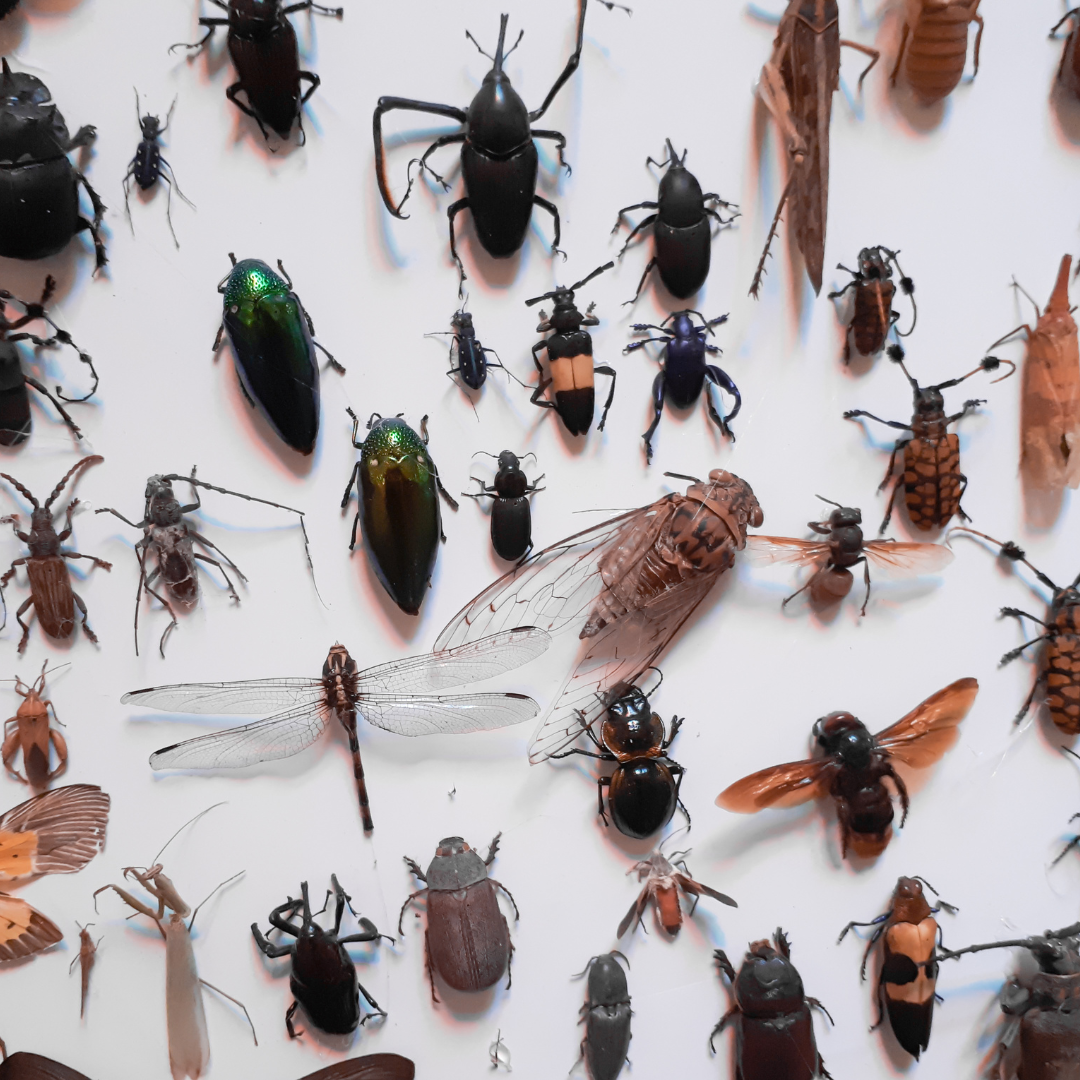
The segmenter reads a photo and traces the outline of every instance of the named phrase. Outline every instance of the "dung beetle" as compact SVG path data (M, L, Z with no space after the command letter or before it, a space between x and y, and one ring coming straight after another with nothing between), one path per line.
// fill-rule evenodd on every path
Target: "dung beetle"
M17 1052L9 1056L3 1039L0 1037L0 1080L88 1080L85 1075L55 1060L37 1054L25 1052Z
M723 370L706 362L706 353L718 354L722 350L704 340L706 335L713 333L713 327L727 321L728 314L707 321L699 312L685 310L672 313L660 326L641 323L631 326L637 334L656 329L662 336L632 342L624 348L624 354L636 350L651 342L664 342L662 369L655 378L652 389L654 417L643 437L648 462L653 458L651 439L661 419L665 395L678 408L686 409L694 405L705 388L706 379L729 393L735 400L734 408L726 417L719 414L709 393L704 394L708 414L724 436L735 437L729 426L741 409L741 396L737 386ZM691 319L692 314L701 319L702 325L697 327ZM671 329L665 329L670 321Z
M440 540L444 542L438 493L456 510L459 506L442 485L435 465L427 451L427 415L422 418L420 435L401 419L373 413L367 423L368 436L361 442L357 441L359 419L349 407L346 411L353 421L352 444L362 453L352 472L340 506L345 510L355 484L360 505L353 523L349 551L355 550L357 526L362 524L362 541L376 576L395 603L407 614L418 615L431 579Z
M414 179L410 174L405 196L395 206L386 177L382 131L382 114L398 109L443 116L463 124L463 130L439 137L418 160L422 172L425 167L446 191L450 185L427 165L427 159L437 148L462 142L461 164L466 196L448 206L451 257L457 264L462 282L467 278L455 245L454 216L468 208L472 213L477 237L484 250L494 258L508 258L522 247L535 204L550 212L554 220L553 252L557 251L561 235L559 213L554 204L536 193L539 157L533 140L539 138L555 140L561 165L571 170L562 157L566 139L559 131L534 129L532 125L546 112L558 92L577 69L582 51L587 0L581 0L575 50L539 108L529 112L503 69L504 61L518 44L504 52L509 15L501 14L498 42L492 68L467 109L399 97L381 96L373 115L376 178L385 206L396 218L406 219L400 210L409 197ZM609 10L620 5L600 0ZM479 47L468 30L465 35Z
M42 259L60 252L78 231L89 230L94 243L97 271L107 263L106 249L99 233L105 207L83 174L74 167L67 156L74 149L89 146L97 136L94 126L84 125L71 138L63 117L44 82L30 74L13 72L4 57L0 79L0 256L26 260ZM93 206L94 216L92 223L79 214L78 185L82 184Z
M305 0L282 7L282 0L210 0L219 8L227 12L228 18L201 17L198 23L208 31L198 43L173 45L169 49L184 48L198 51L209 41L218 26L228 27L227 45L239 79L226 89L226 95L240 111L254 119L264 138L268 140L267 123L283 139L288 138L294 122L300 120L303 106L314 93L321 81L318 75L300 69L297 37L287 15L305 10L341 19L344 9L333 9ZM245 106L236 96L242 89L249 104ZM300 81L310 82L308 90L301 96Z
M615 1080L626 1061L631 1035L631 1003L625 974L617 959L621 958L629 968L629 960L620 952L614 952L592 957L582 975L588 974L586 1003L580 1009L585 1025L585 1035L581 1044L581 1055L585 1060L591 1080Z
M612 233L617 232L627 211L652 208L658 212L648 216L632 229L618 257L622 257L637 234L651 225L653 229L655 252L644 271L635 294L629 304L637 300L653 267L657 268L664 286L678 299L684 300L696 294L704 284L710 269L712 235L710 217L723 226L730 225L738 214L738 207L723 200L715 193L703 194L700 183L685 166L687 151L680 158L668 138L668 156L662 163L647 157L646 164L668 169L660 181L657 202L646 201L621 209ZM709 200L736 212L726 222L716 210L705 205Z
M486 380L488 367L501 367L508 377L520 382L501 362L495 350L483 346L477 337L471 313L464 311L464 304L451 318L452 331L435 332L429 336L449 335L453 339L450 345L449 359L452 364L454 344L457 346L457 366L449 369L446 373L449 378L460 375L462 382L471 389L479 390ZM496 361L487 360L485 353L495 354Z
M232 270L217 286L223 297L223 318L212 348L217 353L226 330L233 347L240 384L248 403L258 407L283 442L304 455L311 454L317 441L320 413L319 371L314 348L322 349L333 368L343 374L345 370L324 347L314 341L314 324L296 293L280 259L277 263L281 277L260 259L237 260L231 251Z
M271 912L268 918L272 927L295 938L290 944L275 944L266 938L255 923L250 926L258 948L269 958L291 957L290 987L295 999L286 1013L286 1026L291 1039L303 1034L294 1028L293 1018L300 1004L316 1027L330 1034L350 1034L374 1015L387 1016L385 1012L358 981L354 963L344 947L346 943L378 941L381 936L369 919L358 917L360 932L340 937L340 926L346 904L355 916L348 896L333 874L327 897L334 896L336 905L333 931L326 931L312 920L307 881L301 883L301 900L290 898ZM362 994L375 1011L361 1018L358 993ZM302 920L299 925L294 920L299 912Z
M813 1080L818 1077L829 1077L816 1045L811 1012L812 1006L829 1015L820 1002L805 995L800 975L790 960L790 945L782 929L778 928L774 936L775 946L767 940L752 942L737 975L725 952L720 949L714 950L714 959L731 984L736 1004L719 1020L710 1037L710 1046L715 1052L714 1039L731 1020L736 1024L735 1055L735 1073L742 1080Z
M542 309L537 331L541 333L553 332L550 337L538 341L532 348L534 362L540 375L539 382L530 400L537 407L555 409L570 433L583 436L590 429L594 414L596 372L611 377L610 391L598 425L598 431L603 431L615 391L616 371L607 365L594 366L591 334L582 327L599 325L599 320L591 314L596 304L590 304L584 316L575 305L575 292L598 275L613 267L614 263L610 261L570 287L558 287L552 291L526 301L527 307L548 299L555 301L550 319ZM537 353L546 348L550 373L546 378ZM549 385L554 389L555 402L539 400Z
M496 889L503 889L514 908L516 920L519 916L515 901L507 889L487 875L487 868L495 858L501 836L500 832L494 837L485 860L459 837L448 837L441 841L426 874L413 859L405 858L410 871L428 887L409 895L399 914L399 934L403 934L402 921L406 908L417 897L427 894L428 923L425 940L427 963L433 1001L438 1003L433 980L436 971L453 990L476 992L494 986L506 971L510 987L509 967L513 949L506 920L498 905Z
M597 777L598 811L607 826L603 803L603 788L608 786L608 806L614 823L621 833L640 840L650 836L670 822L677 805L684 812L689 826L690 817L679 796L684 768L669 758L666 752L681 728L684 718L672 717L670 736L666 734L663 722L650 706L647 694L637 686L620 683L610 691L605 719L598 737L590 726L583 729L596 747L596 752L577 748L550 756L557 759L577 754L617 763L613 775Z
M480 478L471 477L481 488L479 493L462 492L463 496L479 500L485 497L492 498L490 533L493 547L499 557L507 561L519 561L532 549L530 495L546 489L534 486L544 477L544 473L531 484L520 466L520 460L512 451L504 450L498 456L498 469L493 486L486 486Z
M897 285L893 281L893 265L900 275L899 282L901 291L912 300L912 323L906 332L897 332L897 337L907 337L913 332L917 319L913 280L902 273L897 259L898 253L878 245L861 249L858 258L858 269L853 271L839 263L837 268L851 275L853 279L841 289L828 294L829 300L843 297L849 289L854 289L854 309L845 335L844 362L850 362L852 340L858 353L863 356L873 356L882 351L889 331L901 316L891 308Z

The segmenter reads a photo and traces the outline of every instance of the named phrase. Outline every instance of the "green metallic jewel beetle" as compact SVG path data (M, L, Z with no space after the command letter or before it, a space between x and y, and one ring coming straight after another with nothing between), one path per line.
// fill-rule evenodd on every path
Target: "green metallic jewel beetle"
M223 295L223 320L214 343L215 354L220 347L223 334L227 331L234 351L237 370L243 391L250 404L258 406L278 435L291 447L304 455L312 453L317 438L320 412L319 371L314 351L317 346L326 354L331 365L342 374L345 370L324 347L313 341L314 329L312 321L293 290L292 282L279 259L280 276L259 259L237 260L230 251L233 268L217 287Z
M367 423L368 435L361 443L357 438L359 419L351 409L346 410L353 420L352 443L362 454L353 471L340 506L347 507L355 483L360 504L353 525L349 551L355 549L357 528L362 523L362 540L376 575L394 602L407 614L418 615L433 572L440 540L444 541L438 493L456 510L458 505L441 484L435 464L427 452L426 414L421 421L421 436L398 417L386 418L374 412Z

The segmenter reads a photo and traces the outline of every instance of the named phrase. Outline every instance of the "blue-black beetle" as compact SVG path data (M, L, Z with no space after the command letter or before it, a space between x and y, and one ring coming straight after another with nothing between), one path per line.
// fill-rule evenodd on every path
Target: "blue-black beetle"
M585 1060L591 1080L616 1080L626 1060L631 1036L631 1005L626 976L616 958L620 958L629 965L627 958L620 952L615 951L590 958L585 972L588 976L586 1001L581 1010L586 1030L581 1045L581 1055Z
M457 347L457 367L452 366L446 373L449 378L459 375L463 383L471 389L479 390L486 380L488 367L501 367L508 377L520 382L501 362L496 351L481 344L474 327L472 314L464 310L464 304L451 318L452 331L435 332L429 336L451 336L449 359L452 363L455 343ZM489 352L497 359L492 362L485 357Z
M480 478L470 477L482 487L479 493L462 492L463 496L478 499L488 497L493 499L491 510L491 537L493 548L502 560L513 561L522 560L532 547L530 495L544 489L535 487L536 482L544 478L543 474L531 484L520 466L520 460L513 452L506 450L498 455L498 469L493 486L486 486Z

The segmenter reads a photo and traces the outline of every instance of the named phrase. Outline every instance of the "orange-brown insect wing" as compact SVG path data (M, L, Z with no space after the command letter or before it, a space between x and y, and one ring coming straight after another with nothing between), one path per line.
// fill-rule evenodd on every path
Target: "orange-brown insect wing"
M914 769L933 765L954 743L958 735L957 726L965 717L973 704L979 688L977 680L970 677L958 680L929 697L908 714L875 737L878 747L888 752L890 756Z
M731 898L694 879L678 872L675 879L683 890L694 895L706 895L728 906L738 907L738 903Z
M617 937L621 938L634 923L640 920L648 901L650 891L648 883L646 884L619 925L617 931Z
M30 956L62 940L64 936L57 926L22 899L0 892L0 961L8 961Z
M786 808L798 805L825 794L826 775L831 761L827 758L798 761L771 767L750 775L731 785L716 798L716 805L737 813L753 813L768 807Z
M911 576L936 572L952 562L955 556L949 548L940 544L909 542L890 542L876 540L865 543L864 552L869 561L885 576Z
M829 557L829 545L824 541L759 535L747 536L746 548L740 558L754 565L766 565L780 563L806 565L824 562Z
M0 817L0 880L10 880L35 874L77 872L98 853L104 844L110 803L110 797L94 785L71 785L50 791L19 804Z

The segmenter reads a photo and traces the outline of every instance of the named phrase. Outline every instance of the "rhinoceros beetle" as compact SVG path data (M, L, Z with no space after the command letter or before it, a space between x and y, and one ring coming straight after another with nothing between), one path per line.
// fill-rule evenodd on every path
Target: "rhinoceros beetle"
M629 966L629 961L622 953L615 951L591 958L583 974L588 974L586 1001L581 1010L586 1032L581 1045L581 1056L585 1060L591 1080L615 1080L626 1061L631 1035L631 1003L625 974L616 958L620 958Z
M106 249L99 233L105 205L80 171L75 168L66 155L78 148L90 145L97 135L93 125L82 126L72 138L47 86L40 79L22 72L13 72L4 57L0 77L0 255L21 260L38 260L60 252L78 231L88 230L94 240L97 270L107 263ZM95 212L92 223L79 214L78 184L84 185Z

